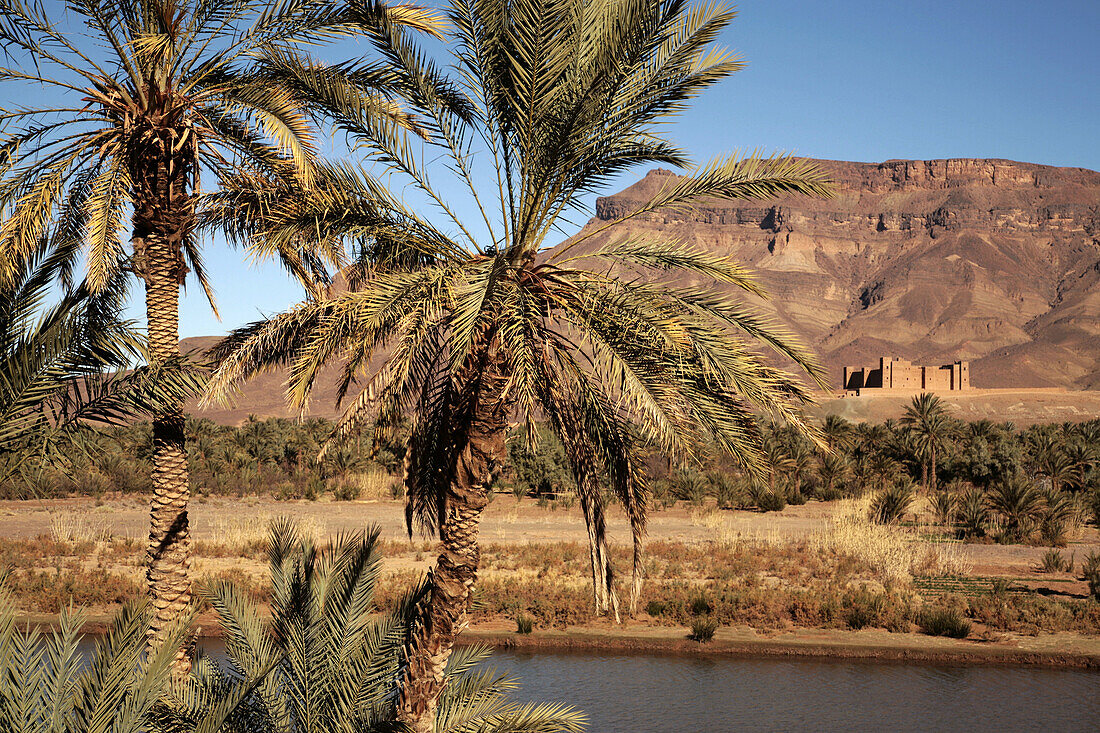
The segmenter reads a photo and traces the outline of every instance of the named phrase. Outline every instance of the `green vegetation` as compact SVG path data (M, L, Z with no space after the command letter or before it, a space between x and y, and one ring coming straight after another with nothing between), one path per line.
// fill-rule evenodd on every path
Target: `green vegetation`
M80 287L87 295L124 301L133 278L144 286L147 333L145 356L153 371L168 372L179 359L179 288L188 280L204 291L213 309L214 299L204 262L200 224L230 218L238 229L253 230L245 203L279 186L305 198L340 174L318 159L317 150L333 131L318 127L319 120L346 117L401 128L412 124L395 99L419 93L402 72L420 58L405 29L439 34L440 17L416 6L330 2L218 2L214 0L139 0L132 2L5 2L0 5L0 37L5 53L0 75L13 93L40 90L0 107L0 287L17 281L22 263L37 253L63 258L60 281L67 286L82 267L87 275ZM154 450L149 458L156 499L150 503L149 583L152 601L152 643L189 602L187 506L190 496L183 428L183 397L179 396L153 411ZM315 267L343 263L343 253L302 240L280 246L245 236L251 257L280 261L312 293L318 293ZM351 35L367 39L383 60L328 64L308 55L314 46Z
M1082 576L1087 581L1090 593L1095 600L1100 601L1100 552L1092 552L1087 555L1082 564Z
M380 616L375 602L381 557L375 532L346 535L317 547L287 522L273 524L267 550L271 578L262 596L271 609L270 619L248 590L228 581L213 582L203 599L216 613L224 635L227 659L217 664L200 653L185 679L171 681L176 648L192 631L192 612L168 629L171 635L151 656L145 650L149 614L145 602L132 602L120 610L86 666L77 650L82 616L62 611L59 632L46 636L16 627L13 603L5 595L0 611L0 719L19 730L88 733L95 731L174 733L185 731L303 732L321 730L391 731L394 717L395 681L402 661L406 627L425 588L391 594L390 611ZM568 706L552 704L516 704L505 695L516 687L514 679L484 667L487 651L476 647L456 651L446 671L446 687L435 716L435 732L454 733L471 730L564 733L583 730L584 716Z
M710 617L696 618L692 623L689 638L694 641L702 643L710 642L713 638L719 626L718 620Z
M991 535L997 541L1064 545L1067 531L1077 523L1098 522L1095 510L1100 499L1100 464L1092 458L1100 449L1100 420L1079 424L1039 425L1023 430L980 423L957 423L953 438L941 448L938 460L939 488L927 495L932 517L962 539L979 541ZM347 442L318 461L317 452L336 426L328 420L247 419L241 427L221 426L207 420L187 419L186 430L190 469L197 494L219 496L269 495L279 499L315 499L326 493L337 499L385 498L401 491L400 471L409 430L400 420L368 440ZM650 484L651 501L658 508L681 502L697 505L715 501L719 507L781 511L794 498L826 500L872 493L872 512L883 521L900 522L917 498L912 486L922 472L919 456L907 448L906 429L895 423L848 426L849 446L836 454L817 454L788 430L772 426L763 435L769 450L802 457L776 476L774 490L713 456L696 468L668 470L668 460L657 447L644 448L644 458L654 479ZM147 492L152 435L147 423L106 429L56 439L66 463L36 467L4 482L0 498L29 498ZM560 440L538 422L538 447L530 449L521 428L509 435L507 456L493 490L556 500L577 490ZM1037 459L1044 450L1079 456L1073 479L1053 490ZM976 445L986 445L992 434L999 435L998 479L985 479L987 464L971 464ZM859 471L836 472L827 467L834 463L876 466L867 477ZM1045 448L1039 436L1051 436Z
M943 605L936 605L922 611L917 617L917 622L922 632L935 636L946 636L959 639L967 637L971 630L972 625L959 608Z
M1068 572L1072 569L1074 564L1072 557L1067 557L1056 549L1052 548L1045 552L1040 563L1040 568L1043 572L1052 573Z

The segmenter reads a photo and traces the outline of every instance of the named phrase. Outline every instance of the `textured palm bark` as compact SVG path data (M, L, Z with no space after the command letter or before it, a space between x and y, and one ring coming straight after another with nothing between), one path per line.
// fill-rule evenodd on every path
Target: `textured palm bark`
M151 126L143 138L141 149L131 151L130 171L135 203L133 226L134 270L145 282L150 365L162 365L179 356L179 290L186 272L181 248L194 222L193 202L190 194L193 172L194 144L184 127ZM153 647L161 644L173 624L186 612L191 600L188 505L190 492L184 430L183 402L153 416L152 427L154 445L149 538L147 552L147 579L152 612L148 640ZM181 648L177 666L178 672L187 672L190 660Z
M417 733L432 733L434 726L438 698L443 689L445 668L457 636L467 624L471 595L476 583L479 564L478 532L481 514L489 500L489 488L505 459L508 407L504 394L506 380L505 367L492 341L479 358L472 361L456 380L460 385L460 403L455 411L455 465L443 506L440 528L441 553L429 577L430 591L418 607L406 640L405 661L397 704L397 718Z

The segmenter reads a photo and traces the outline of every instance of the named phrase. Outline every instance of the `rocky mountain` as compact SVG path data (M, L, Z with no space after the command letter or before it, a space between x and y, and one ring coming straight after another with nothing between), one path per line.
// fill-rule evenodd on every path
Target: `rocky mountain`
M687 213L659 213L618 225L578 246L574 251L590 251L612 237L653 235L678 238L730 256L754 268L772 296L760 305L814 347L838 383L843 365L870 364L886 353L933 365L959 359L972 360L972 385L985 388L1030 387L1100 388L1100 172L1077 168L1060 168L1001 160L953 159L872 163L817 161L835 182L837 195L828 201L789 196L766 202L711 201ZM614 221L669 183L673 173L656 169L619 194L598 199L589 229Z
M1100 173L1080 168L1059 168L1000 160L954 159L873 163L817 161L835 182L837 195L828 201L789 196L766 202L710 201L690 212L658 213L617 225L579 245L571 254L591 251L613 237L650 235L678 238L733 257L755 269L772 298L756 303L808 342L828 367L836 385L844 365L871 364L882 355L895 355L928 365L969 358L973 386L987 388L1063 387L1072 390L1100 390ZM200 413L223 422L238 422L248 415L290 416L283 400L283 374L275 372L248 382L233 406L208 408ZM598 199L586 232L624 215L672 180L674 174L657 169L619 194ZM963 413L1024 421L1040 395L1014 392L995 399L959 405ZM1100 401L1071 392L1063 397L1041 395L1047 404L1033 419L1080 419L1100 415ZM336 367L318 381L308 414L334 417ZM896 416L902 406L887 399L864 417ZM217 339L185 339L183 349L206 350ZM857 409L842 399L828 411ZM685 277L679 284L704 286Z

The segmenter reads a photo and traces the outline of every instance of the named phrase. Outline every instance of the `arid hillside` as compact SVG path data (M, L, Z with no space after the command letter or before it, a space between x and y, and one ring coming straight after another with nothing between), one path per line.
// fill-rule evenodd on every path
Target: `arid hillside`
M790 196L763 203L715 201L687 213L660 213L614 227L573 250L591 250L611 238L626 236L671 236L732 256L755 269L773 297L762 306L801 336L818 352L838 382L843 365L870 364L886 353L928 364L970 358L974 386L987 388L1046 387L1100 388L1100 173L1080 168L1059 168L1000 160L959 159L926 161L889 161L878 164L818 161L836 183L837 197L825 201ZM598 200L590 229L618 218L675 178L671 172L655 170L621 193Z
M1050 403L1032 419L1084 419L1100 414L1093 394L1075 396L1079 390L1100 390L1100 173L1080 168L1059 168L1000 160L959 159L873 163L818 161L836 183L837 195L828 201L789 196L767 202L712 201L686 213L658 213L615 226L579 245L570 255L593 250L614 237L653 236L681 239L733 257L755 269L772 299L756 303L798 334L820 355L837 385L843 365L871 364L885 353L931 364L969 358L974 387L995 389L1064 388L1070 391L1042 398ZM213 408L202 413L224 422L235 422L252 413L263 416L288 415L283 399L283 374L272 373L248 383L233 408ZM584 231L612 222L674 179L669 171L655 170L619 194L597 199L596 214ZM335 416L333 378L319 380L308 414ZM1016 397L980 402L992 417L1029 422ZM184 349L207 349L216 339L185 339ZM837 411L850 411L854 405L837 403Z

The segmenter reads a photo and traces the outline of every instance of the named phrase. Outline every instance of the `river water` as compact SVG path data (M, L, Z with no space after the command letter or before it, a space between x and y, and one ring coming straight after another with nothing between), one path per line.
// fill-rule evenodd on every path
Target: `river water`
M517 674L521 683L517 699L568 702L586 711L592 733L665 733L741 731L1040 731L1046 733L1100 730L1100 672L1019 667L976 667L831 661L537 653L495 652L488 665Z

